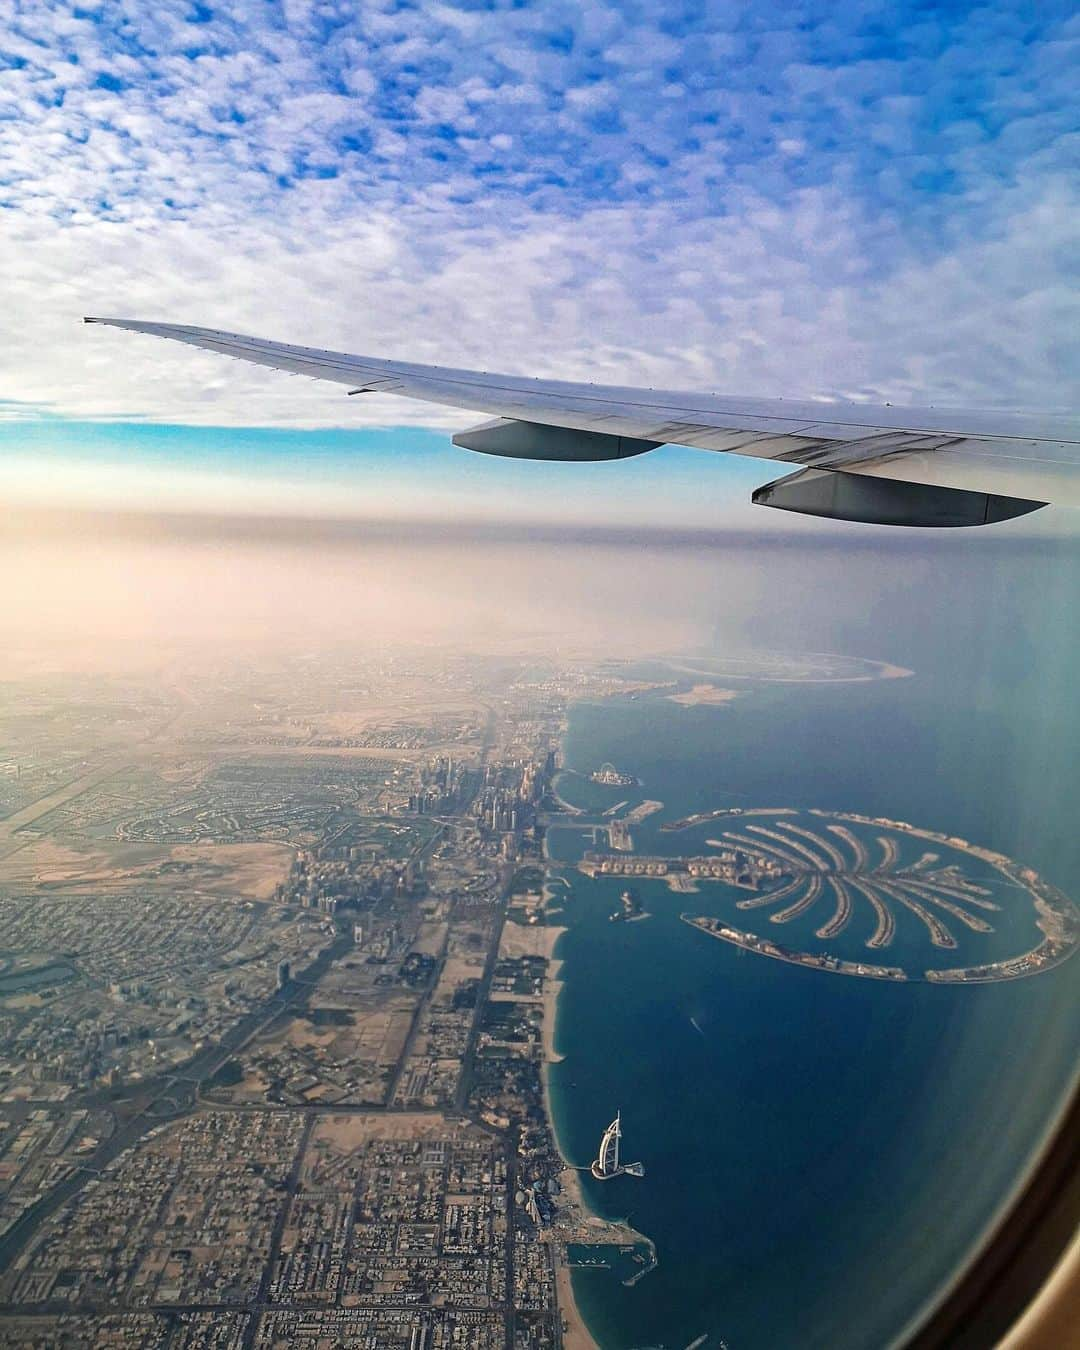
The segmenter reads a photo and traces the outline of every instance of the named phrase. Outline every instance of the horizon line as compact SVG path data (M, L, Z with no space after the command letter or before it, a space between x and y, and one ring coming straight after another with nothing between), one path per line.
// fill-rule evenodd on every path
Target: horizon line
M1080 545L1080 536L1070 531L1036 533L1014 529L984 531L898 528L885 534L877 527L815 523L799 527L765 525L761 528L727 525L564 522L546 518L499 520L483 517L444 519L421 515L395 517L242 511L236 512L81 505L10 508L0 513L0 541L28 534L62 532L69 538L80 525L89 536L105 530L112 538L198 540L229 538L238 543L323 544L330 546L401 540L423 545L474 542L498 545L564 543L601 547L651 546L655 547L844 548L885 552L938 545L953 547L978 538L980 544L1027 548L1072 543Z

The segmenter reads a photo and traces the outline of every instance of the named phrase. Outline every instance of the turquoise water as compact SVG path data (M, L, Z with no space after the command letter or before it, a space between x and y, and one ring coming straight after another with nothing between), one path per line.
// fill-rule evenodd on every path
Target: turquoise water
M954 1274L1020 1178L1069 1085L1079 1043L1076 960L1034 977L984 986L889 985L790 966L719 942L679 922L679 912L738 914L722 885L679 896L659 882L634 882L652 918L628 925L607 922L626 881L587 877L564 865L573 893L560 920L570 926L556 953L564 961L551 1092L561 1146L573 1163L587 1163L616 1107L623 1111L625 1157L644 1161L646 1178L583 1183L597 1213L628 1220L656 1243L660 1266L630 1289L605 1269L576 1269L573 1282L581 1313L604 1350L649 1346L684 1347L702 1335L712 1347L881 1347L890 1343ZM640 777L638 790L597 788L570 772L559 781L562 796L587 808L654 797L666 808L633 831L637 852L680 852L719 832L659 833L660 822L723 806L788 806L881 815L969 839L1030 865L1075 898L1080 856L1063 804L1080 791L1074 756L1078 726L1071 697L1046 707L1046 692L1070 683L1004 656L988 675L982 658L966 672L958 645L944 652L910 642L855 653L916 667L915 678L862 684L738 685L740 697L726 707L681 707L657 695L576 705L571 712L563 762L580 775L607 761ZM592 842L569 826L549 837L554 863L572 864ZM1019 939L1034 931L1026 909L1000 924ZM919 938L898 927L897 947L883 961Z

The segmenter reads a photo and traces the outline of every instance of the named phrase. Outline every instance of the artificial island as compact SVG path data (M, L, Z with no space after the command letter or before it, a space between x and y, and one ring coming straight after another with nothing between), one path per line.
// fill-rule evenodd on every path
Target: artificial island
M576 1313L568 1271L603 1248L635 1253L635 1282L656 1264L648 1238L589 1212L589 1160L561 1156L546 1095L560 967L553 954L568 908L546 845L551 827L571 825L593 835L581 872L628 882L609 929L612 947L639 940L639 888L656 879L683 894L723 882L739 922L685 913L696 930L774 958L864 976L963 982L1031 974L1066 958L1078 941L1075 907L1035 872L966 842L881 818L768 808L715 810L658 826L656 840L708 825L717 836L678 855L638 852L635 838L663 809L623 767L593 786L627 799L592 814L559 799L556 777L568 706L576 700L637 696L643 686L586 658L562 661L499 651L373 648L318 655L179 659L162 674L56 678L45 694L34 676L9 678L2 693L6 741L0 764L0 1340L11 1346L213 1347L240 1350L357 1341L389 1350L579 1350L592 1344ZM820 941L850 937L866 918L870 953L886 952L900 922L917 925L937 953L995 926L1005 901L987 876L1003 879L1010 904L1033 904L1042 942L1013 957L920 973L769 941L740 916L815 923ZM619 1196L619 1115L596 1177Z
M719 837L705 840L710 853L686 855L635 854L623 835L617 853L586 852L577 867L588 877L628 877L663 881L675 892L696 892L702 884L715 883L746 893L733 907L760 913L776 926L817 914L813 936L823 942L841 937L863 912L872 920L863 944L871 953L887 950L896 938L898 921L912 923L935 950L951 951L959 948L958 933L991 935L1006 902L1014 908L1020 895L1027 896L1040 938L1030 949L973 964L933 966L920 971L825 950L801 950L744 929L714 915L683 913L682 920L707 934L750 951L803 966L843 974L897 981L917 979L940 983L990 982L1034 974L1065 961L1080 941L1080 917L1071 899L1034 871L993 850L897 820L851 813L785 808L722 808L661 824L660 833L678 833L714 823ZM904 840L934 845L913 859ZM979 880L966 874L965 862L981 865Z
M645 1173L643 1164L639 1162L625 1163L621 1161L620 1154L622 1135L621 1112L617 1112L615 1118L603 1133L597 1157L590 1166L590 1173L597 1181L607 1181L622 1175L644 1177Z
M638 781L634 776L622 772L610 763L606 763L589 775L589 781L595 784L607 787L631 787L636 786Z

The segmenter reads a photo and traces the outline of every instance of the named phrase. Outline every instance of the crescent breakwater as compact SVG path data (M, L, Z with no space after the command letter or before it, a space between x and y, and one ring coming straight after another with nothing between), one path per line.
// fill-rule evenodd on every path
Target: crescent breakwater
M681 914L682 921L712 936L731 943L743 949L753 951L795 964L846 974L879 979L905 981L908 977L902 968L844 961L838 958L795 951L773 942L726 926L721 921L705 917Z

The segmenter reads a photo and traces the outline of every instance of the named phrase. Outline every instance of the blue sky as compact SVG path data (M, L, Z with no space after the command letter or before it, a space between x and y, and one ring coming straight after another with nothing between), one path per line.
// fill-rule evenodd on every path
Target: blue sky
M468 416L381 399L345 402L339 390L76 324L85 311L173 319L361 352L549 375L690 388L1016 406L1069 406L1080 377L1080 227L1078 223L1080 17L1064 4L757 3L472 5L375 3L61 4L16 4L0 35L0 283L8 315L0 333L0 472L21 491L82 493L100 465L119 494L199 493L318 497L335 509L464 509L478 493L496 510L553 511L567 500L566 471L477 461L444 441ZM575 483L613 515L654 499L670 468L672 517L741 500L761 470L671 452L621 468L618 492L594 486L603 470L583 470ZM229 435L227 429L262 426L267 435ZM331 444L314 432L349 429Z
M313 429L99 422L43 418L0 422L0 476L9 504L80 506L111 509L400 520L531 522L555 519L568 524L619 523L736 527L761 514L747 505L753 488L778 476L775 466L744 458L702 465L702 453L674 445L616 464L555 465L472 454L453 447L444 432L420 428Z

